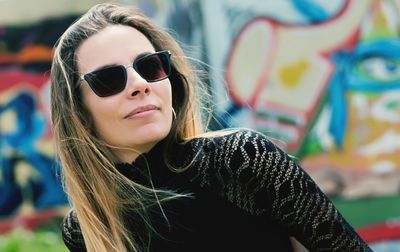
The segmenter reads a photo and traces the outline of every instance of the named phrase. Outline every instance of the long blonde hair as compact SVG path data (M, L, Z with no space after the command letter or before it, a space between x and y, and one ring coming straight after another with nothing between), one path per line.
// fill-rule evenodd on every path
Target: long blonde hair
M197 98L194 94L198 79L177 42L165 31L135 9L113 4L99 4L92 8L65 31L56 44L51 72L51 115L57 149L62 168L62 177L65 190L77 214L88 252L111 251L146 251L148 238L151 233L152 228L146 212L146 207L180 196L174 192L162 191L151 188L145 187L127 179L116 170L115 165L116 158L111 148L95 133L91 117L81 100L79 74L76 57L76 50L84 40L108 26L114 24L119 24L131 26L142 32L149 40L156 50L170 50L172 54L172 71L170 79L172 85L173 107L176 113L176 117L166 141L167 145L192 138L203 131ZM128 212L135 220L135 230L129 230L122 217Z

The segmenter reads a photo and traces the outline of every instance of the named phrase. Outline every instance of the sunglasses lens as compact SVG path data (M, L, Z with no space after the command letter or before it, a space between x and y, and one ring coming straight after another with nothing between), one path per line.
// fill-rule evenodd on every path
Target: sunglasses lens
M122 66L114 66L95 71L85 75L84 77L92 89L98 96L103 97L110 96L118 93L122 91L125 87L126 83L126 79L125 68Z
M89 85L95 94L101 97L105 97L114 95L124 90L127 82L127 76L126 67L121 65L113 66L100 69L84 75L83 77ZM143 57L135 61L133 64L134 69L148 82L156 82L168 78L171 70L170 55L171 55L169 51L161 51Z
M143 57L145 58L140 59L135 63L135 67L137 71L146 81L150 82L154 82L162 80L168 78L171 69L170 62L170 55L166 52L160 52Z

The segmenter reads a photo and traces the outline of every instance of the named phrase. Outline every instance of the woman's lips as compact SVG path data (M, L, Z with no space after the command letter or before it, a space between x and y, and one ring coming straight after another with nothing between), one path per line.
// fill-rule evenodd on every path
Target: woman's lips
M146 116L150 114L159 109L157 106L153 105L145 105L147 106L142 106L138 107L133 110L123 118L127 119L130 118Z

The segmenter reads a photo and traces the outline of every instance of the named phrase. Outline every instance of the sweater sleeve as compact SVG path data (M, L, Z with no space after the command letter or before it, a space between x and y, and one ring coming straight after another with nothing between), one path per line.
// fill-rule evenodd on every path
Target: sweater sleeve
M83 236L80 227L76 214L75 210L71 210L64 219L63 224L62 230L62 234L63 240L67 248L72 252L86 252L86 249Z
M286 228L289 234L293 236L311 251L339 251L343 252L372 251L342 216L332 203L324 194L308 174L285 153L263 135L257 132L244 130L223 137L213 142L212 147L208 143L208 148L214 149L213 154L209 155L211 160L206 161L208 168L211 163L215 172L214 178L205 179L202 183L221 188L222 197L244 210L261 217L271 218Z

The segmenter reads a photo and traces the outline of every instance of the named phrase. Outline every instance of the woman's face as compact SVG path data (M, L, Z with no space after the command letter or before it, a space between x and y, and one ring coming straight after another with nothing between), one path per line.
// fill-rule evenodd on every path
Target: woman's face
M132 162L139 153L147 152L158 142L167 136L171 128L172 118L172 103L171 84L168 78L158 82L148 83L130 66L127 70L127 83L124 90L112 96L100 97L93 92L86 81L82 81L81 89L84 104L90 113L94 121L95 129L101 138L110 145L133 149L136 151L116 149L116 153L122 162ZM149 40L140 32L136 29L128 26L118 25L111 25L90 37L81 44L77 51L78 66L80 74L85 74L108 65L130 65L139 55L154 53L155 50Z

